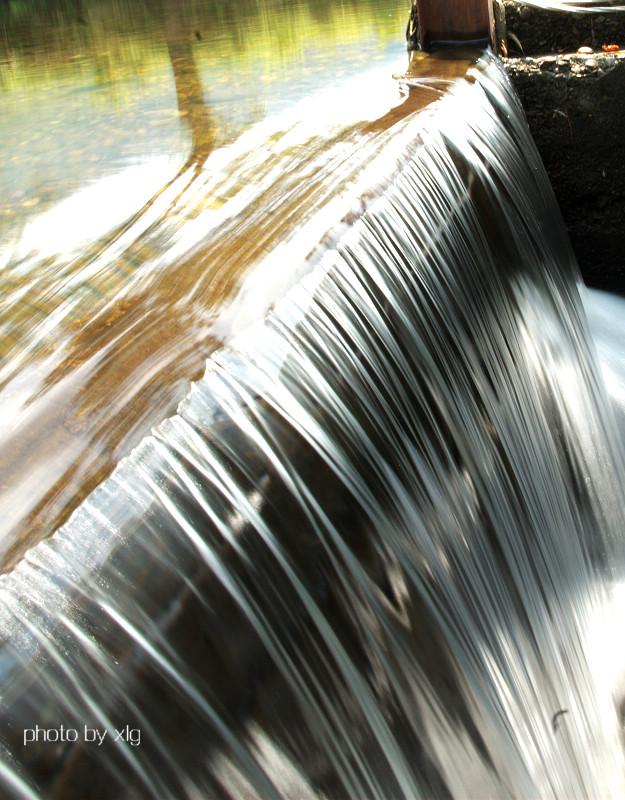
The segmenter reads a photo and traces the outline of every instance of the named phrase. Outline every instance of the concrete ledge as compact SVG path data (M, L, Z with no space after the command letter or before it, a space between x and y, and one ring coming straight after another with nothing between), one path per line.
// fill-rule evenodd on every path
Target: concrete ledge
M507 35L506 45L508 50L508 55L512 57L557 54L576 51L581 46L589 46L596 50L601 51L603 45L618 44L625 46L625 13L616 11L603 13L579 13L542 9L511 0L504 0L503 5Z

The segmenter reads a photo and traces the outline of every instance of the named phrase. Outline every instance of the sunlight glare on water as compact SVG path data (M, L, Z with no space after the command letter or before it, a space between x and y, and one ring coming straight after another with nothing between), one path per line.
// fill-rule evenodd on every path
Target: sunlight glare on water
M52 257L59 253L79 255L79 248L88 246L105 232L119 226L146 204L169 179L175 171L168 156L154 158L142 165L134 165L120 172L85 186L27 222L15 247L10 254L11 259L19 262L28 256L42 257L47 256ZM3 252L0 256L8 259L9 253Z

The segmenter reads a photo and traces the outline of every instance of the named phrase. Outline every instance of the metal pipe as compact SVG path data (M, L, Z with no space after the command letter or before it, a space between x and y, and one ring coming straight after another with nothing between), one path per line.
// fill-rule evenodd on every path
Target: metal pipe
M493 6L491 0L412 0L411 11L406 33L409 46L414 49L430 50L440 46L482 42L487 45L495 42Z

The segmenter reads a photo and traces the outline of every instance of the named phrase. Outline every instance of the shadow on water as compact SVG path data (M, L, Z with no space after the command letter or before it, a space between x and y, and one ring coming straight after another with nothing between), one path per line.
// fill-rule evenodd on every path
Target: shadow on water
M247 274L333 195L345 196L348 182L358 173L357 152L361 145L358 112L339 130L330 119L306 135L306 102L289 117L294 102L314 98L363 65L395 62L400 21L395 3L343 3L331 10L318 3L210 4L86 2L78 4L11 4L3 9L1 83L6 112L1 122L4 141L10 143L0 177L6 235L2 243L0 379L2 503L8 510L0 526L4 565L11 563L32 543L49 534L151 427L173 411L203 368L205 358L224 337L213 330L221 308L237 295ZM341 146L349 164L343 175L335 171ZM265 286L256 314L261 317L267 307ZM396 87L388 92L387 107L398 104Z

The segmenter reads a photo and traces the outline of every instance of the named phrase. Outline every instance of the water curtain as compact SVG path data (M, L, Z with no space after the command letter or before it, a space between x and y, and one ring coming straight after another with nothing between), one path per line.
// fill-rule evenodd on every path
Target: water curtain
M267 317L214 355L178 412L153 431L49 541L34 548L0 584L2 796L47 798L357 798L616 797L625 795L615 688L599 678L602 659L610 658L606 608L622 580L623 465L580 301L579 277L551 190L515 97L497 62L486 56L425 120L394 181Z

